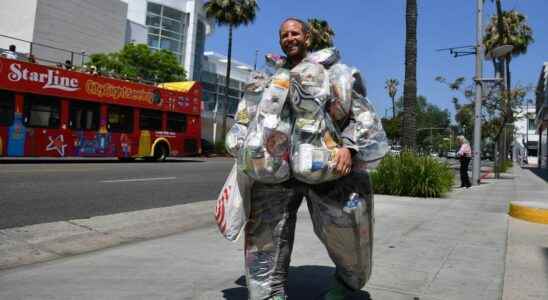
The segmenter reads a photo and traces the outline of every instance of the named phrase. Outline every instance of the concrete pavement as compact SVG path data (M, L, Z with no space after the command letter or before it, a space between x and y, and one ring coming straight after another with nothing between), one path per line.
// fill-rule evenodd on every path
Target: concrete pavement
M507 216L509 201L540 196L546 188L546 183L534 182L531 171L516 168L501 180L486 180L486 184L468 189L459 189L443 199L423 199L377 195L375 206L376 219L373 276L365 288L370 293L371 299L394 300L502 299L548 299L548 225L523 223ZM175 208L179 213L172 213L172 233L183 231L166 237L128 244L118 243L118 247L6 270L0 272L0 299L246 299L243 275L242 241L233 243L223 240L211 224L211 202L204 202L199 209L190 204ZM290 277L290 297L301 300L318 299L327 287L334 268L323 247L314 235L308 213L304 206L300 211ZM130 238L134 241L148 236L138 232L152 232L148 237L156 235L168 224L159 222L161 217L150 211L148 221L157 219L156 226L148 226L147 220L136 213L130 217L119 215L115 221L105 219L71 223L103 235ZM191 206L195 210L187 216L200 212L205 221L197 229L192 226L198 219L189 220L188 227L175 227L178 214L191 210ZM19 242L29 245L40 245L39 238L42 234L35 233L25 239L19 234ZM67 241L54 235L45 241L62 243ZM9 247L3 241L0 251ZM0 237L8 236L6 232L0 230ZM11 241L18 235L12 232ZM71 248L82 243L75 242ZM356 296L366 296L364 292Z

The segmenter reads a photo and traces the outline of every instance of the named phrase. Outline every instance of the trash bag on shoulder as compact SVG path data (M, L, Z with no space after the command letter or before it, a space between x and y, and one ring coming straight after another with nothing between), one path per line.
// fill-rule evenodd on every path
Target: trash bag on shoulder
M225 140L225 146L228 153L233 157L237 157L244 142L247 135L249 122L254 119L256 114L258 105L263 95L267 82L267 75L261 72L252 72L249 80L244 89L244 94L241 100L239 101L237 111L235 115L235 123L227 133Z
M294 125L291 140L291 165L294 177L301 181L311 184L316 184L336 179L340 177L334 170L333 158L341 143L339 136L325 108L331 97L329 75L322 65L307 61L304 61L291 70L290 103L293 111Z
M289 110L285 105L288 94L289 86L289 71L284 69L279 69L272 77L265 89L263 93L254 117L250 122L247 128L247 135L243 141L243 145L238 156L238 165L241 170L255 180L266 183L279 183L288 180L290 176L289 155L290 146L291 122Z

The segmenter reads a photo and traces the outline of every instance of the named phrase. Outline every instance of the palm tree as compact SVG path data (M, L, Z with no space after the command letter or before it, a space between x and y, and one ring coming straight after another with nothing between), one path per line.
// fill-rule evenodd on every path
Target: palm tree
M501 11L499 1L497 1L497 7L500 12L499 15L502 15L501 23L497 15L492 17L490 22L485 30L486 33L483 40L487 53L497 47L504 45L513 45L513 50L505 59L505 70L507 81L507 87L510 88L511 84L509 68L510 64L512 58L526 53L529 45L534 42L533 33L531 27L528 25L526 17L522 14L514 10L506 11Z
M310 38L308 50L313 51L319 50L324 48L333 47L333 37L335 36L335 32L333 30L329 25L327 21L320 19L312 18L307 21L309 25L310 29Z
M233 30L241 25L247 25L253 22L256 16L256 12L259 8L256 0L210 0L204 4L204 10L207 17L212 19L220 26L228 26L229 32L226 76L225 87L225 105L223 105L223 114L222 131L223 140L226 133L226 129L227 109L229 101L229 89L231 65L232 40Z
M392 78L387 80L386 81L385 89L387 89L388 93L392 100L393 120L395 117L395 96L397 92L397 88L399 84L399 81L396 79Z
M404 112L402 126L402 146L407 149L414 150L416 146L416 114L415 110L417 94L416 74L417 52L417 37L416 33L417 25L417 0L406 0L406 34L405 57L405 70L404 93Z

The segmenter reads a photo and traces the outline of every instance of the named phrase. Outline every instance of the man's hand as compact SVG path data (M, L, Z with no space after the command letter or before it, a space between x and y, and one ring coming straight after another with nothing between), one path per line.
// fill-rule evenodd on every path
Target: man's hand
M333 162L335 166L335 171L339 174L344 176L349 174L351 169L352 163L352 158L351 151L347 148L343 147L338 149L335 155Z

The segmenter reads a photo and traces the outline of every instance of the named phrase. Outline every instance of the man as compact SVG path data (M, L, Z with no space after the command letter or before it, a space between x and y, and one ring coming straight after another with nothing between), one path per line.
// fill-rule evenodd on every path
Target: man
M386 152L387 147L385 135L380 124L367 100L360 96L351 99L349 95L358 95L357 91L365 92L358 74L353 74L354 93L348 93L341 106L349 108L341 115L332 117L342 141L333 154L332 168L341 178L313 185L307 184L292 177L281 183L268 183L256 177L251 190L249 218L245 228L245 254L246 276L250 299L255 300L270 299L279 300L286 299L288 270L294 238L297 211L304 197L306 198L315 232L325 246L336 267L335 277L329 291L324 296L327 300L343 300L346 296L363 287L370 276L372 261L373 218L373 204L372 191L369 178L365 170L354 163L379 160ZM307 52L309 33L307 24L295 18L289 18L282 23L279 31L280 45L288 59L277 66L292 71L294 76L299 76L297 67L302 63L316 63L314 57ZM245 94L237 111L235 130L229 131L229 135L235 132L249 134L243 127L256 123L250 122L255 111L260 111L263 105L247 110ZM280 114L285 115L290 114L294 117L296 113L292 107L291 100L280 99L286 101ZM278 78L270 81L252 82L248 85L256 91L256 87L262 84L267 90ZM246 151L245 141L242 152L227 146L230 153L238 157L238 161L242 164L241 153ZM317 60L333 68L334 59ZM228 136L227 141L245 140L245 138Z
M10 59L14 59L14 60L18 58L16 51L16 46L12 44L12 45L9 46L9 50L3 52L2 55L3 56L6 58Z

